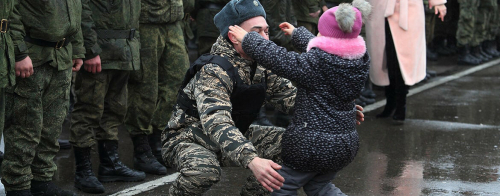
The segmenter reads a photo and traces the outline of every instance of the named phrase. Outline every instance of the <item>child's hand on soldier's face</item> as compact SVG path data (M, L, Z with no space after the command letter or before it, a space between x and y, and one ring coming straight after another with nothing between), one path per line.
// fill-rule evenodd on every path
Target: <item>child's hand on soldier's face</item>
M294 26L287 22L284 22L279 25L279 26L284 33L285 31L285 35L289 35L291 36L293 32L293 31L295 28Z
M233 25L235 26L230 26L229 29L229 33L233 36L240 42L242 42L244 37L248 32L243 29L237 25Z

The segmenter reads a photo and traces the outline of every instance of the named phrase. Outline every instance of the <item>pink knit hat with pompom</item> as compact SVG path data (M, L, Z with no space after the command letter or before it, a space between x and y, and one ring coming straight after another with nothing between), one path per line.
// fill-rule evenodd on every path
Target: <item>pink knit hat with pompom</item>
M329 9L323 13L319 20L318 25L318 29L321 35L329 37L345 39L352 39L358 37L362 27L363 20L367 18L371 11L371 5L367 2L363 0L356 0L351 4L343 3L338 6Z

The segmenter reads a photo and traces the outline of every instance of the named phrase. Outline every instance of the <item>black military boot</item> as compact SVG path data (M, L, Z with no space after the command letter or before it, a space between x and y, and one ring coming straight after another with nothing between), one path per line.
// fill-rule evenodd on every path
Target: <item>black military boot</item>
M459 52L458 59L457 63L461 65L477 65L481 63L481 60L478 59L472 55L471 55L469 46L464 46L459 48Z
M435 51L438 55L443 56L447 56L452 55L453 52L449 50L446 46L446 42L444 37L436 37L438 38L434 38L433 43L433 51Z
M156 157L152 154L147 135L143 134L145 135L137 135L133 137L132 136L132 140L134 145L134 168L138 170L143 171L147 173L159 175L165 175L167 172L166 167L161 164L157 161Z
M478 46L479 50L484 57L485 55L485 59L486 57L488 62L490 60L493 59L493 56L490 55L486 52L484 50L481 44Z
M86 193L104 193L105 191L104 187L98 180L92 171L92 166L90 158L90 154L91 148L89 147L84 148L74 147L75 161L76 165L75 180L75 187L80 190Z
M128 182L139 181L143 181L146 176L144 172L136 171L129 168L119 160L118 151L118 141L112 140L98 140L98 147L100 162L99 170L98 172L99 176L98 177L99 181L104 182L124 181Z
M435 52L428 47L427 46L426 52L426 56L427 60L433 61L437 61L439 56L438 53Z
M32 196L31 191L29 189L25 189L25 190L8 191L6 191L6 196Z
M482 43L483 51L485 51L485 52L493 57L498 57L500 56L500 52L497 49L497 47L495 41L487 40Z
M392 115L395 109L396 105L395 100L395 96L393 87L389 86L386 86L385 88L386 104L382 113L376 115L376 118L386 118Z
M161 153L161 146L162 148L161 141L161 131L159 130L155 130L152 134L148 135L148 139L151 150L153 155L154 155L158 162L165 166Z
M46 182L33 180L31 182L31 187L30 191L33 196L76 196L76 194L70 191L66 190L64 190L58 187L50 181Z
M486 62L489 60L487 57L483 56L483 55L480 49L480 46L475 46L471 48L471 53L475 58L479 59L481 63Z

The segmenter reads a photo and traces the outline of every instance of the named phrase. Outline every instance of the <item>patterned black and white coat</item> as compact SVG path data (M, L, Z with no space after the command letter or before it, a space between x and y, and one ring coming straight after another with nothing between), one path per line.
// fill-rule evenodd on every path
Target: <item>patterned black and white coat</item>
M332 171L336 172L348 165L356 156L359 146L359 138L356 129L356 111L354 101L359 95L368 76L370 58L366 50L365 43L361 35L354 39L338 39L324 36L316 37L303 27L295 28L292 37L292 42L295 48L303 53L291 52L265 39L254 31L249 33L243 38L242 47L244 52L261 65L278 75L294 82L298 90L295 105L295 111L291 122L282 138L282 157L285 165L294 169L302 171L315 171L319 172Z

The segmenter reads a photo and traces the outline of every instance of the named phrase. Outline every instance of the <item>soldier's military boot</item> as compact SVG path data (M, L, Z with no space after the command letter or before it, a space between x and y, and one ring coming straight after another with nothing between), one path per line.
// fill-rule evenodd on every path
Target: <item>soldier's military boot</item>
M159 175L165 175L167 172L166 168L163 165L158 162L156 158L152 153L148 140L148 136L144 134L142 135L137 135L133 137L132 136L132 140L134 145L134 168L138 170L143 171L147 173Z
M473 56L470 52L470 47L468 46L464 46L459 48L458 62L457 63L461 65L477 65L481 63L481 61Z
M471 48L471 52L472 56L473 56L481 61L479 62L482 63L488 61L488 59L482 54L479 46L475 46Z
M125 164L120 161L118 154L118 141L110 140L99 140L98 143L99 159L100 157L100 164L98 172L99 176L98 177L99 181L104 182L125 181L129 182L136 181L143 181L146 177L145 173L128 168Z
M165 166L161 153L161 131L159 130L154 130L152 134L148 135L148 139L149 143L152 153L156 158L158 162Z
M32 196L30 189L26 189L24 190L8 191L6 191L6 196Z
M31 194L34 196L76 196L76 194L70 191L61 189L50 181L46 182L33 180L31 182Z
M478 46L479 50L484 57L485 55L485 59L486 57L488 62L490 60L493 59L493 56L489 55L486 51L485 52L482 46L482 44L481 44Z
M487 40L482 43L483 50L487 53L493 57L498 57L500 56L500 52L497 50L496 43L493 41Z
M75 187L82 191L86 193L104 193L105 191L104 186L99 182L97 178L92 171L92 166L90 158L90 154L91 148L89 147L84 148L74 147L75 159L76 168L75 177Z

